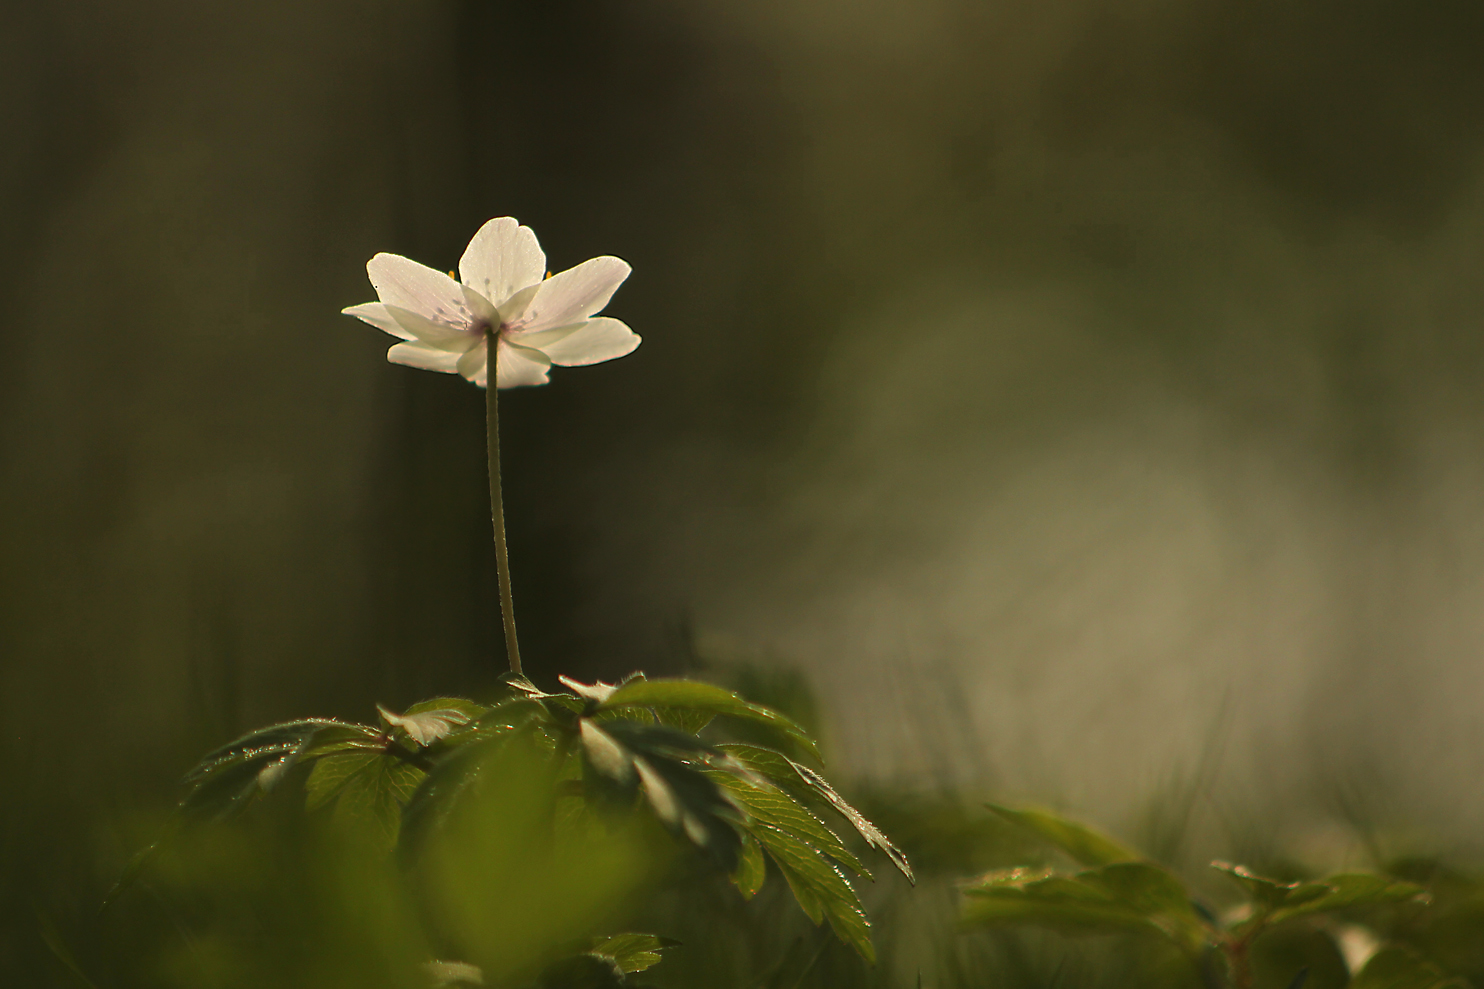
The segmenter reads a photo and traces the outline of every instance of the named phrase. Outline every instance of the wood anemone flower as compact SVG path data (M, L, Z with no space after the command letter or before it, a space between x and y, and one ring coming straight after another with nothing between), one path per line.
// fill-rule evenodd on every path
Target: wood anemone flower
M459 280L398 255L379 253L368 262L367 271L380 300L342 310L402 340L388 350L388 361L419 368L458 374L481 387L487 387L488 343L491 335L498 341L497 389L547 384L550 366L581 366L625 356L638 346L641 338L617 318L596 316L631 272L629 264L613 256L596 257L550 277L544 277L546 259L533 231L508 216L487 221L470 241L459 263Z

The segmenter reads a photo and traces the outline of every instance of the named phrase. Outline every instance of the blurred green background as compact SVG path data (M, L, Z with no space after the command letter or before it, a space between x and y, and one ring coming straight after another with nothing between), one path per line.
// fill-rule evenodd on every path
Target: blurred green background
M1333 866L1370 838L1463 856L1479 852L1484 682L1484 7L1461 1L862 0L193 3L60 0L6 8L0 76L3 320L1 672L10 791L0 803L5 920L0 960L32 957L31 907L83 912L139 841L129 815L167 800L197 754L255 724L487 689L501 668L477 388L383 362L388 339L337 311L373 297L362 265L379 250L450 268L482 220L507 213L535 227L556 270L610 252L636 269L609 309L646 338L638 353L504 398L506 496L524 653L536 680L682 671L719 657L803 670L819 694L836 775L1057 802L1125 833L1159 834L1158 794L1193 792L1195 848L1217 852L1240 838Z

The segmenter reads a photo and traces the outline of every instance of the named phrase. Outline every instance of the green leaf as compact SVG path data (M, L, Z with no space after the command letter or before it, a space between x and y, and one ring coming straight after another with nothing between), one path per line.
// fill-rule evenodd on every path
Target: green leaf
M766 879L766 866L761 847L751 833L742 835L742 846L737 867L730 877L744 899L750 899L760 890Z
M871 878L865 867L844 845L840 838L806 808L784 792L774 787L758 787L727 773L712 770L711 778L728 789L732 796L752 818L807 841L858 875Z
M875 953L870 936L870 927L859 898L843 874L816 849L795 837L765 824L757 823L750 829L779 867L801 907L816 924L826 917L839 939L852 946L870 965L875 963Z
M1450 989L1455 986L1461 988L1468 984L1462 979L1448 978L1439 968L1404 947L1392 945L1382 948L1373 955L1350 983L1350 989Z
M660 722L693 734L698 734L708 726L715 717L711 712L694 708L672 707L654 707L654 711Z
M397 843L403 807L415 792L426 774L423 770L390 753L377 754L347 753L325 757L316 768L331 760L339 760L340 764L324 774L327 778L316 807L333 799L336 819L370 821L388 848ZM311 799L315 799L315 791L311 790Z
M414 705L404 714L398 715L377 704L377 709L382 719L391 727L400 729L420 746L425 747L460 730L466 730L487 712L487 708L459 698L434 698Z
M583 750L584 782L591 795L623 803L632 799L634 792L640 792L660 822L674 834L685 838L710 855L729 873L736 868L741 838L734 823L741 824L741 815L736 805L705 772L709 768L726 768L729 762L718 750L694 736L666 726L648 725L626 720L607 720L600 725L593 718L582 718L579 727Z
M624 933L606 937L598 937L593 939L590 951L613 959L625 974L630 974L648 969L663 960L659 952L667 948L678 946L679 942L671 939L643 933Z
M589 702L600 705L609 700L613 693L619 689L618 685L605 683L600 681L590 684L585 684L560 674L557 679L576 695Z
M1269 916L1268 923L1275 924L1299 917L1308 916L1348 907L1360 907L1425 899L1427 895L1422 887L1412 883L1397 881L1378 875L1362 873L1349 873L1327 876L1319 882L1329 890L1322 895L1307 898L1304 902L1293 904L1286 903Z
M1017 810L990 803L985 807L1007 820L1023 827L1060 849L1084 866L1099 866L1117 863L1141 861L1143 857L1099 832L1047 810L1033 808Z
M487 710L476 720L476 729L483 731L510 731L535 721L545 721L549 719L548 710L540 700L524 696L517 696L500 702Z
M1256 874L1246 867L1218 860L1211 863L1211 867L1227 874L1241 885L1258 908L1259 914L1266 915L1280 906L1296 906L1319 898L1329 893L1331 888L1322 883L1304 882L1284 883Z
M468 788L476 784L485 763L492 754L512 740L531 741L529 732L512 731L504 733L485 735L439 759L422 779L404 806L398 836L398 853L407 857L414 853L425 837L445 820Z
M802 804L819 808L829 808L844 817L869 845L884 853L909 881L915 883L915 876L907 858L878 828L838 794L820 774L779 752L765 747L742 743L723 743L717 747L736 759L749 769L761 775Z
M1025 924L1046 927L1066 933L1098 933L1114 931L1140 931L1160 934L1191 953L1199 950L1205 939L1205 929L1178 880L1163 869L1146 863L1116 863L1070 876L1056 874L1048 870L1013 869L990 873L965 890L964 922L968 924Z
M717 745L718 749L732 755L751 769L764 776L777 785L796 795L816 799L822 804L827 802L822 796L816 793L796 771L794 762L782 753L772 749L748 743L727 742Z
M306 782L306 810L312 812L334 801L351 778L382 756L377 751L340 751L319 758L315 763Z
M906 856L890 842L882 832L836 792L820 774L796 762L789 760L792 767L800 778L816 793L851 824L868 844L884 853L911 883L915 884L915 877Z
M631 706L655 708L687 708L715 715L742 719L767 727L787 743L797 746L815 759L820 758L817 746L802 728L786 717L768 708L748 702L733 692L712 684L680 679L630 680L599 705L602 710Z
M271 791L298 759L318 732L327 726L346 727L337 722L306 720L275 725L248 734L211 752L186 775L185 780L190 789L179 808L189 817L203 816L221 820L240 812L261 794Z
M135 881L162 846L177 837L187 825L203 819L221 821L234 816L277 785L298 762L338 748L360 746L373 741L379 733L365 726L327 719L308 719L269 726L249 733L208 753L183 779L189 789L159 839L134 855L103 900L106 909Z

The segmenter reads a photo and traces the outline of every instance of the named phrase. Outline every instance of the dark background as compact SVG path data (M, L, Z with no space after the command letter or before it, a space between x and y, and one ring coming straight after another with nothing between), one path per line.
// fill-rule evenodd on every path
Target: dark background
M337 310L373 298L362 265L380 250L448 269L483 220L507 213L536 228L554 269L616 253L636 270L609 309L645 337L639 352L503 398L506 491L524 655L538 681L731 661L800 666L823 697L840 772L976 785L1068 804L1114 827L1136 816L1142 793L1204 769L1214 821L1261 820L1318 860L1347 854L1333 822L1347 814L1465 848L1478 839L1484 598L1484 251L1484 8L1465 2L978 2L971 0L632 2L58 2L7 8L0 65L3 492L0 689L5 700L4 883L38 902L86 900L132 850L127 809L165 799L198 753L256 724L310 714L357 716L436 693L480 693L502 667L484 484L482 393L457 379L384 364L385 338Z

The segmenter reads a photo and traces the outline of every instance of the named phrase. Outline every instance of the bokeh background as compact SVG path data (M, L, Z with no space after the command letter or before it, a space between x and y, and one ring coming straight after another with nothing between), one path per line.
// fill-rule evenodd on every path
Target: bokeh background
M1478 851L1484 759L1484 8L1459 0L1144 0L699 0L256 2L58 0L6 7L0 65L3 499L0 673L10 791L0 803L5 885L42 904L83 902L130 853L127 808L166 799L197 754L251 726L298 715L358 716L436 693L479 694L502 668L484 483L482 393L459 380L385 364L386 338L337 311L373 297L362 265L379 250L450 268L481 221L508 213L535 227L556 270L610 252L636 269L609 309L645 336L639 352L503 398L506 490L524 653L538 681L743 663L803 670L819 694L837 773L1053 802L1115 829L1148 828L1149 795L1185 786L1212 850L1240 831L1277 836L1311 859L1344 859L1357 831L1465 855Z

